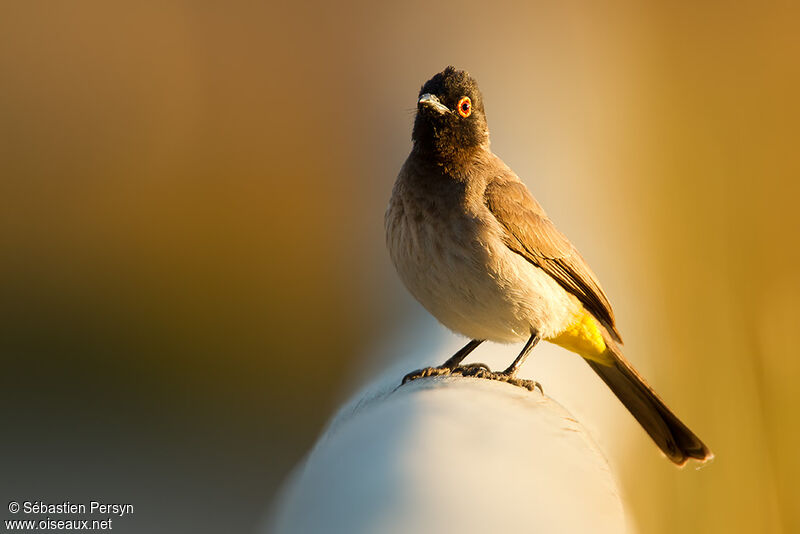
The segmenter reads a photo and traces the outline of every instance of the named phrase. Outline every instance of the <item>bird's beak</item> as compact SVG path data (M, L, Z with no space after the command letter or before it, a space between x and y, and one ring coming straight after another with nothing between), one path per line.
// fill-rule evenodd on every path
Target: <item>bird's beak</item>
M424 105L429 107L441 114L449 113L450 109L441 103L437 97L429 93L425 93L420 97L418 101L418 105Z

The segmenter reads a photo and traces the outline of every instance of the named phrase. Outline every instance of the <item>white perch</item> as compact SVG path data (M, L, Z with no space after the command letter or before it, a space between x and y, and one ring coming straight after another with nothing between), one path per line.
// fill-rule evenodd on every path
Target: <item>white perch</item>
M274 508L268 531L277 534L345 533L350 534L430 533L624 533L628 530L622 504L607 462L585 430L564 408L539 392L485 379L454 377L420 379L405 385L364 396L344 408L327 429L303 464L299 466Z

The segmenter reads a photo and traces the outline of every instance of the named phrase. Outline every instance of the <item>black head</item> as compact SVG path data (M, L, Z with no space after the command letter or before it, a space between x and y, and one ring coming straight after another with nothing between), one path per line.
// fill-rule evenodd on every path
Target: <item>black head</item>
M422 86L419 95L417 110L412 136L416 148L424 152L431 153L441 158L450 158L489 143L489 135L484 110L482 95L475 80L465 71L460 71L449 65L446 69L434 76Z

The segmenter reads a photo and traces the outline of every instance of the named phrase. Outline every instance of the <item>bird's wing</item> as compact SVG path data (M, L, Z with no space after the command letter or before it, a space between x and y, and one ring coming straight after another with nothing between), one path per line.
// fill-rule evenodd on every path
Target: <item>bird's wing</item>
M488 208L503 228L505 243L510 249L549 274L567 291L576 296L588 311L607 328L614 339L621 342L610 304L596 277L578 252L564 235L558 231L523 183L515 177L500 176L488 181L484 199Z

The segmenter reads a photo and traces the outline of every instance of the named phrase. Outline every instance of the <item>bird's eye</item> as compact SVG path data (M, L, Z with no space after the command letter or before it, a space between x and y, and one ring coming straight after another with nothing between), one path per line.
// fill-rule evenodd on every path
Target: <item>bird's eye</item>
M471 101L469 97L462 97L459 101L457 106L457 110L460 115L465 118L469 116L472 112L472 108Z

